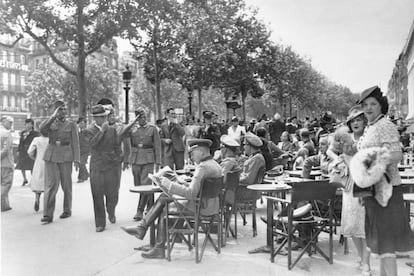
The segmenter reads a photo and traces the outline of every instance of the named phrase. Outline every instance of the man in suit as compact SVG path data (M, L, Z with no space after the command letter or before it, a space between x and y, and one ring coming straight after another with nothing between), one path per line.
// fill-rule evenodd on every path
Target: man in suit
M12 136L10 131L13 123L13 118L9 116L5 116L1 118L0 133L0 140L1 160L0 164L1 168L1 212L8 211L12 209L9 203L8 194L11 188L13 181L14 167L14 163L12 147Z
M136 119L125 127L120 137L128 137L131 142L131 152L129 161L132 166L132 171L134 179L134 186L146 185L150 185L152 181L148 178L148 174L158 170L161 163L161 143L160 136L156 127L147 123L144 110L135 110ZM145 208L149 209L153 204L153 195L142 195L141 193L134 220L138 221L142 219L144 210Z
M72 162L77 170L79 168L80 156L78 130L75 122L66 119L66 107L64 102L60 101L55 101L54 106L55 110L50 118L42 122L40 126L40 132L45 136L49 137L49 143L44 154L45 166L45 175L46 179L44 195L44 215L40 222L47 224L52 222L54 213L56 195L60 181L64 195L64 201L63 212L60 216L61 219L67 218L71 216L72 198Z
M193 161L198 165L190 183L173 182L162 176L160 185L164 191L168 191L170 196L178 195L187 199L186 201L181 201L179 206L175 205L175 207L185 209L191 212L195 212L195 199L199 194L203 181L207 178L217 178L222 176L222 170L219 164L213 160L209 150L211 144L211 140L205 139L192 139L187 142L190 147L189 152ZM165 258L166 226L162 214L165 204L172 201L170 197L163 192L144 218L139 222L137 226L121 227L125 232L141 240L143 239L149 226L158 218L157 233L157 241L155 247L148 252L141 253L144 258ZM217 213L219 206L219 197L203 201L202 206L201 214L206 215L211 215Z
M85 130L86 134L86 138L91 148L90 171L90 180L94 206L96 232L100 232L104 231L106 226L105 209L105 204L109 220L112 224L116 222L115 210L118 200L119 187L118 182L120 172L120 168L122 160L120 143L118 143L118 135L114 126L110 126L107 117L110 111L105 109L102 105L97 105L90 108L95 122Z
M182 169L184 166L184 148L183 137L185 133L184 129L178 124L175 112L173 108L168 108L166 111L166 118L165 122L161 126L161 141L163 148L164 155L163 166L168 166L173 170L175 164L175 169Z
M85 137L86 122L86 118L80 117L77 122L79 130L79 135L78 133L79 138L80 152L80 165L79 169L78 180L77 182L80 183L86 181L89 177L89 173L86 167L87 161L90 154L90 147Z
M200 128L199 134L199 138L208 139L212 141L212 146L211 144L210 151L211 155L214 155L214 152L220 148L220 129L218 125L214 123L213 124L213 119L214 113L210 111L204 111L203 114L205 125L205 126Z

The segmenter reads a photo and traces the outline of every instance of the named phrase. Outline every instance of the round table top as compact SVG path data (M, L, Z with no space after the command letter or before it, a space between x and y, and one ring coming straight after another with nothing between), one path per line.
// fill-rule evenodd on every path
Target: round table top
M300 170L290 170L292 171L287 171L287 173L291 176L300 176L302 175L302 171ZM317 176L321 176L322 172L318 170L318 171L315 170L310 172L310 176L316 177Z
M401 179L401 184L404 185L414 185L414 178L405 178Z
M290 177L283 179L278 178L280 177L269 177L265 176L263 180L263 182L267 183L271 183L276 182L283 180L285 183L294 182L308 181L308 179L306 179L298 177Z
M319 171L320 170L320 166L315 166L317 167L312 167L312 169L310 170L315 171ZM303 167L296 167L296 170L301 170L299 171L303 170Z
M160 192L162 191L160 187L152 185L143 185L139 186L135 186L130 188L130 192L137 193L153 193Z
M403 200L406 201L414 202L414 193L407 193L403 194Z
M409 169L413 167L412 165L406 165L398 164L398 168Z
M286 191L291 189L291 186L290 186L286 184L251 184L253 185L248 185L247 188L248 189L256 191L264 191L262 192L271 191Z

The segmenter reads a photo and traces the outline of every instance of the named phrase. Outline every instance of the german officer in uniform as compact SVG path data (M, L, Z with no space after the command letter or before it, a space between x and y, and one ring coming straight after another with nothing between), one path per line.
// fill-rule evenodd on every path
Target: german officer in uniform
M110 111L105 109L102 105L96 105L91 108L92 114L95 122L85 130L86 139L91 147L90 172L90 180L94 206L96 232L100 232L104 231L106 225L105 210L105 204L110 223L116 223L115 210L118 200L119 187L118 182L122 158L121 153L121 148L116 130L114 126L110 126L107 117Z
M45 165L45 176L46 178L44 200L44 215L40 222L45 224L53 222L56 195L60 182L64 193L64 204L63 212L60 216L61 219L67 218L71 216L72 198L72 162L77 170L79 167L80 157L79 140L77 127L75 122L66 119L66 108L64 102L57 100L54 104L55 111L50 118L42 122L40 126L40 132L45 136L50 138L44 155Z
M131 163L135 186L146 185L150 185L152 181L148 178L148 174L158 170L161 163L161 141L159 133L156 127L147 123L144 110L136 110L135 113L136 117L134 121L125 127L120 137L129 137L131 142L131 151L129 163ZM134 220L138 221L142 219L145 206L148 210L153 204L153 195L141 195L138 203L137 212L134 217Z

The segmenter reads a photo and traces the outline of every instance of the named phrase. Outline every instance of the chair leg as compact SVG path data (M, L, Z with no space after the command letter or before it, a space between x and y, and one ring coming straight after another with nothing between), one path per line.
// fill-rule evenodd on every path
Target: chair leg
M237 241L237 210L234 214L234 236Z
M256 209L254 208L252 212L252 217L253 237L257 236L257 228L256 213Z
M194 241L195 253L196 263L198 263L200 262L199 255L199 248L198 233L199 227L198 223L198 219L195 220L194 231Z

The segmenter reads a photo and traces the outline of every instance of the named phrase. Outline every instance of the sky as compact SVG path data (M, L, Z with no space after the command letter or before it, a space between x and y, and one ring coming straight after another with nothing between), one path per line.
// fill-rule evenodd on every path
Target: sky
M291 45L298 54L311 60L312 66L335 83L346 86L354 93L358 93L367 88L378 84L383 91L387 90L389 80L397 58L402 51L408 37L409 31L414 19L414 0L245 0L247 4L258 8L258 18L268 25L272 33L271 40L287 45Z

